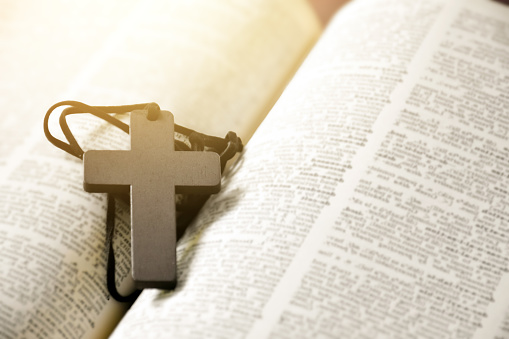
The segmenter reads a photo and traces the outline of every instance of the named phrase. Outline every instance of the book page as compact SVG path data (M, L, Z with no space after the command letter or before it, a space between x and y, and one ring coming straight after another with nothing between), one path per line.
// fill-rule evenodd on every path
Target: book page
M222 337L277 338L375 337L405 338L436 337L470 338L503 335L507 324L507 242L505 224L507 177L507 120L508 104L507 91L509 43L507 36L509 8L491 1L366 1L353 1L338 14L247 147L244 154L226 179L223 191L209 202L179 248L179 287L173 292L145 290L114 332L113 338L157 337L163 335L182 338Z
M344 196L337 210L324 211L316 224L328 223L331 228L318 240L311 241L303 246L303 251L314 252L305 273L295 267L299 283L286 297L285 306L279 307L278 322L270 331L272 338L294 338L300 335L293 330L295 323L309 324L304 331L309 334L360 337L366 336L413 337L489 338L495 336L503 324L502 317L509 305L507 301L507 250L503 211L508 202L502 191L508 184L505 174L507 167L501 157L507 144L504 118L508 103L505 94L507 87L509 45L505 33L508 27L509 9L499 4L485 1L457 2L446 3L410 67L402 85L390 95L391 102L380 114L364 149L341 191ZM278 287L287 291L290 286L283 284Z
M222 136L231 129L247 140L254 126L266 113L310 48L319 32L318 21L306 2L266 1L235 2L227 1L176 1L157 1L87 2L75 7L69 3L35 5L22 1L8 5L1 15L0 38L6 52L1 54L3 121L0 127L0 253L0 338L101 338L109 334L129 305L119 304L111 300L106 289L105 253L105 194L87 194L83 189L82 163L52 146L42 135L42 119L46 109L59 100L75 99L94 105L113 105L155 101L174 113L176 123L188 126L201 132ZM75 116L69 118L71 129L84 149L127 149L129 137L101 121ZM117 205L116 240L117 284L124 295L133 288L130 274L129 207L120 201ZM58 136L57 113L50 123L52 132Z

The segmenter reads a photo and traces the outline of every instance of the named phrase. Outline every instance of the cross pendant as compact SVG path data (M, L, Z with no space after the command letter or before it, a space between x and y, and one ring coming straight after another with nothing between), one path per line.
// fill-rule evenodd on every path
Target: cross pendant
M137 288L151 288L174 289L177 279L176 258L176 226L175 193L210 194L220 191L221 170L219 156L213 152L174 151L174 126L173 115L167 111L161 111L154 117L147 116L148 111L140 110L131 112L130 132L131 149L127 151L117 150L95 150L84 152L84 189L88 192L101 192L118 193L130 190L131 222L131 247L132 275Z

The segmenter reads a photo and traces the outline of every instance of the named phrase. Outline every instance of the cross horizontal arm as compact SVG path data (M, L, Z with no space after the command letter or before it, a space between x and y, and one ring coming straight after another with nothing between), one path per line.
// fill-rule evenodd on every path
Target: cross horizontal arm
M84 157L84 190L93 193L105 192L116 193L129 193L129 186L132 182L132 169L130 165L132 156L131 151L124 151L93 150L85 152Z
M187 194L210 194L219 192L221 185L221 173L220 158L218 154L211 152L176 152L173 154L172 165L175 174L174 176L176 193Z

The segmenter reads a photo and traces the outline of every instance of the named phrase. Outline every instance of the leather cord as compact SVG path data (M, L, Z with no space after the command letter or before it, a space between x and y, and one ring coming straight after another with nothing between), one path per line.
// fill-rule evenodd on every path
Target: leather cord
M67 116L75 114L89 113L113 125L126 133L129 133L129 125L109 114L126 114L134 110L146 109L148 113L148 118L153 120L160 107L155 103L146 103L130 105L112 106L90 106L77 101L63 101L50 106L44 118L43 125L45 136L53 145L82 160L84 152L72 133L67 123ZM243 146L241 139L233 132L228 132L224 139L200 133L188 128L175 124L175 133L179 138L174 139L176 151L211 151L220 154L221 172L223 172L226 164L237 152L242 152ZM107 256L107 287L110 294L114 299L120 302L134 302L142 290L137 290L126 296L121 295L117 289L115 279L115 259L113 245L113 241L115 225L115 199L119 198L128 201L128 196L108 194L107 199L106 232L106 244L105 249ZM182 195L177 204L177 240L181 237L189 224L209 197L205 195ZM63 106L67 106L61 113L59 120L60 127L67 142L61 140L53 136L49 129L49 118L56 109Z

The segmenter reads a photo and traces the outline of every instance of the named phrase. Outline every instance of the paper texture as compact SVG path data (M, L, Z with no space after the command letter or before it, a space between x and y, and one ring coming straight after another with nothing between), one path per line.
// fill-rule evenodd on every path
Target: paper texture
M225 181L223 191L210 202L179 248L180 285L175 292L145 291L115 331L113 338L157 337L161 335L186 338L214 337L285 338L367 337L411 338L416 337L483 337L506 336L503 315L507 307L507 247L505 221L507 174L506 123L509 43L507 39L508 7L488 1L355 1L337 15L283 95L250 142L244 154Z
M59 2L39 4L23 1L6 5L1 14L0 29L2 87L3 119L0 129L0 292L0 336L7 338L49 337L54 338L106 337L125 311L125 306L110 300L106 287L104 244L105 240L105 195L84 193L82 163L50 145L42 136L42 120L45 110L59 100L76 99L92 105L113 105L155 101L175 114L177 123L191 127L201 132L222 136L231 129L247 139L254 123L263 117L276 96L283 88L319 33L319 24L305 2L267 1L120 1L104 3L92 0L77 6ZM70 117L70 125L84 149L126 149L129 136L94 119ZM119 202L117 206L116 242L117 282L122 294L130 289L130 243L128 206ZM56 118L51 120L51 130L59 137Z

